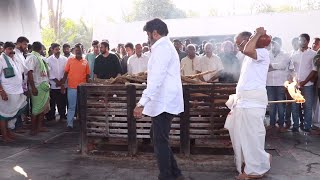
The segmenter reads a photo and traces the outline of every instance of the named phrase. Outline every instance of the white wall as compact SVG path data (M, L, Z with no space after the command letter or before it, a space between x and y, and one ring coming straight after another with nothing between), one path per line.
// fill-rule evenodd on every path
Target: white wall
M283 39L283 45L285 50L291 50L291 39L298 36L302 33L308 33L313 38L320 35L320 24L316 22L320 15L320 11L313 11L309 12L285 13L275 13L246 16L232 16L224 17L202 18L181 19L165 20L169 29L169 36L174 37L197 36L220 35L236 34L245 30L253 32L258 26L264 26L268 33L273 36L277 36ZM123 24L115 24L96 20L94 28L93 38L98 40L107 39L110 41L111 47L115 47L117 43L124 43L128 42L139 43L147 41L146 33L141 30L146 22L138 22Z

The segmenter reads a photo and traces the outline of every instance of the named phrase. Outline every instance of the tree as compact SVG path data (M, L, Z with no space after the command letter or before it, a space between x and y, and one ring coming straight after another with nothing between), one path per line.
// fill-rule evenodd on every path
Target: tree
M59 37L55 35L54 29L48 26L45 26L48 28L42 28L42 31L41 31L43 43L46 47L48 47L54 42L61 44L65 43L69 43L73 45L77 43L81 43L83 44L85 48L89 48L91 43L93 33L93 29L87 25L86 24L81 18L79 22L76 22L71 19L66 18L62 18L60 23L61 29Z
M57 0L56 3L56 8L54 8L54 0L47 0L48 10L49 23L50 27L54 30L55 37L56 35L58 38L60 31L60 26L62 14L62 0Z
M171 0L137 0L135 1L134 2L133 9L132 13L123 16L125 21L127 22L136 21L142 21L149 20L153 18L172 19L182 18L186 18L187 17L185 12L179 9L173 4Z
M251 14L255 13L259 14L260 13L266 13L275 12L275 11L271 5L263 0L257 0L252 4L251 9Z

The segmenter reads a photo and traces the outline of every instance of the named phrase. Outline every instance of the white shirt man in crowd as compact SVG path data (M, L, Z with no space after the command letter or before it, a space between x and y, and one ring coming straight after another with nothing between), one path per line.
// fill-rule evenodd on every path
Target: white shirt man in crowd
M181 74L185 76L189 75L193 75L197 73L196 69L200 64L200 57L196 55L196 49L194 45L193 44L189 44L187 47L187 56L181 60Z
M47 115L47 120L55 120L56 107L57 105L59 116L60 114L60 122L62 119L66 119L66 118L67 96L61 92L62 79L64 75L64 69L67 62L67 58L65 56L61 55L60 49L60 45L54 42L51 46L53 54L46 59L47 64L48 62L49 70L50 94L50 110Z
M213 54L214 47L212 43L207 43L204 48L205 54L205 55L200 58L200 65L196 67L196 70L199 72L197 73L209 71L215 71L212 73L207 74L202 77L200 77L200 80L207 82L218 82L219 78L218 80L220 74L224 68L220 58L217 55Z
M4 51L0 57L0 96L1 94L0 101L0 126L2 138L4 142L10 142L15 138L14 134L9 131L8 126L8 121L13 119L21 115L27 104L26 97L23 93L23 89L22 84L23 80L22 78L22 74L27 71L19 59L15 59L14 52L15 45L11 42L6 42L4 45Z
M243 32L237 35L235 39L237 46L246 56L243 63L239 80L236 89L236 94L231 96L226 104L231 110L227 118L225 126L229 131L230 136L232 143L235 156L235 161L239 176L235 177L238 179L261 178L270 168L271 155L264 150L265 146L265 139L266 131L264 125L264 120L266 109L268 102L266 87L267 74L270 62L268 49L264 48L256 48L256 44L261 35L267 34L263 27L256 29L255 33L251 39L251 32Z
M25 37L22 36L18 38L16 42L16 46L14 50L15 52L15 59L21 62L21 64L25 67L26 60L24 54L27 53L29 40ZM15 132L19 133L23 133L26 132L22 129L23 127L22 117L20 116L18 116L15 125ZM25 75L23 75L23 88L24 92L27 92L27 76ZM29 109L27 107L26 114L24 115L28 114ZM29 107L29 106L30 105L26 106ZM28 100L27 101L28 103Z
M71 52L71 47L68 43L64 43L66 44L63 44L63 50L64 56L68 59L72 57L74 57L74 56Z
M299 37L299 44L300 48L291 55L291 61L289 69L294 71L292 76L296 79L299 85L301 92L305 99L305 103L303 104L304 112L304 122L301 118L300 121L303 121L303 125L302 130L306 132L310 132L312 124L312 110L314 98L314 91L313 86L314 82L313 82L317 74L317 69L313 62L313 58L316 56L316 52L308 47L310 40L310 36L307 34L301 34ZM292 105L293 125L292 132L299 132L299 110L298 106L301 104L295 103Z
M140 44L136 44L135 47L135 54L131 56L128 60L128 64L127 66L128 70L128 74L130 75L137 74L142 72L146 72L147 70L148 62L149 58L145 55L142 52L142 45Z
M267 88L268 100L270 101L285 100L286 98L285 94L286 90L284 86L284 82L288 80L289 74L289 70L290 58L289 54L286 53L281 50L282 45L282 41L279 37L275 37L272 39L271 46L270 61L270 65L267 78ZM280 128L280 132L285 132L287 128L284 128L285 108L285 104L280 103L278 104L270 104L270 127L275 129L276 121L276 114L278 114L278 124Z
M146 23L143 30L147 32L149 41L152 44L151 49L152 53L148 65L148 78L147 87L144 91L142 96L134 111L134 116L137 118L142 118L142 113L151 117L152 121L151 133L150 133L154 147L160 173L158 177L159 180L184 179L179 168L178 167L172 151L169 145L169 134L173 117L184 111L184 105L181 79L180 72L180 62L179 57L173 45L170 41L169 37L167 37L168 31L167 26L161 19L155 19Z

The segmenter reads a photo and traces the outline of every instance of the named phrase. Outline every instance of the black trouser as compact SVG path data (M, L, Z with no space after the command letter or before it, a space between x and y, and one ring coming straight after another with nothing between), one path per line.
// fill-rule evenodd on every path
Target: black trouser
M51 89L50 92L50 108L51 108L47 115L47 118L53 120L51 119L55 119L55 114L56 108L55 108L57 104L58 111L60 116L60 118L65 118L66 120L66 116L67 98L67 93L63 94L62 94L60 89Z
M171 122L174 116L171 114L164 112L157 116L150 119L152 119L151 134L150 134L153 142L155 155L156 155L158 166L160 173L158 179L161 180L173 180L180 176L181 176L181 172L177 165L177 164L172 151L169 145L169 134L171 127Z

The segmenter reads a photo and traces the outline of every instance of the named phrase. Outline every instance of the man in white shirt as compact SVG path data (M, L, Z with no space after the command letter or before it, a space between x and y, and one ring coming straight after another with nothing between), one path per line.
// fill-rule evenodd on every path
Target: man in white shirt
M146 55L142 54L142 45L140 44L136 44L135 47L135 54L130 57L129 58L127 63L128 63L127 67L129 76L130 75L137 74L141 72L146 72L147 70L148 62L149 58Z
M282 40L278 37L274 37L272 40L271 45L270 64L267 79L267 87L268 101L286 100L285 93L286 89L284 86L284 82L288 80L289 74L289 69L290 59L289 55L281 50L282 44ZM278 120L279 118L278 124L280 128L280 132L285 132L287 128L284 128L285 108L285 103L280 103L278 104L270 104L270 125L273 129L276 124L276 114L278 114Z
M302 130L306 132L311 132L312 114L312 110L314 99L314 91L313 86L314 82L313 82L317 74L317 69L313 62L313 58L316 56L316 52L308 47L310 40L310 36L307 34L301 34L299 37L299 43L300 47L298 51L294 52L291 57L291 61L289 69L294 72L292 77L295 77L299 85L301 92L304 97L306 101L303 105L304 113L304 120L300 119L300 121L304 121L303 125ZM296 103L292 105L293 125L292 132L299 132L299 110L298 106L301 105Z
M50 94L50 110L46 116L49 121L51 120L55 120L55 118L56 106L57 106L60 117L60 122L62 119L66 119L66 118L67 96L61 92L62 79L64 75L64 69L67 62L67 58L66 57L61 55L60 50L60 45L54 42L51 46L53 54L46 59L47 64L48 62L49 70Z
M8 128L8 121L9 121L21 115L27 104L26 97L23 93L22 81L23 83L22 75L26 69L19 60L15 59L14 54L15 54L13 50L16 46L11 42L6 42L4 45L4 52L0 56L0 127L2 138L4 142L8 142L13 141L14 137L15 137Z
M24 54L27 53L29 40L25 37L22 36L18 38L16 42L16 46L14 50L15 54L15 56L14 58L19 61L25 68L25 62L26 60ZM26 132L22 129L23 125L22 118L20 115L18 118L17 116L17 120L15 124L15 131L18 133L22 133ZM25 75L23 75L23 85L22 85L25 92L27 92L27 76ZM26 114L24 115L27 115L29 110L27 107ZM30 99L27 99L27 103L28 101ZM30 105L26 106L29 107L29 106Z
M226 104L231 110L227 118L225 126L229 131L230 136L232 143L235 156L235 162L239 175L235 178L238 179L261 178L270 168L270 163L271 155L264 150L265 146L265 139L266 131L264 125L264 118L268 101L266 89L266 83L268 70L270 62L268 49L264 48L256 48L256 44L259 38L267 32L261 27L256 29L255 34L251 37L251 32L243 32L237 35L235 39L235 42L240 51L242 51L246 56L243 63L239 80L236 89L236 94L231 96Z
M187 56L181 60L181 74L185 76L189 75L193 75L197 73L196 69L200 64L200 57L196 55L196 49L194 45L193 44L189 44L187 47Z
M208 74L207 74L202 77L200 77L200 80L207 82L218 82L218 79L220 74L224 68L220 58L217 55L213 54L214 47L212 43L207 43L204 48L205 54L205 55L200 58L200 65L196 67L196 69L198 72L198 73L202 72L211 71L215 71L215 72Z
M179 168L178 167L176 161L169 145L169 134L173 117L184 111L184 104L180 71L180 63L178 54L170 40L167 36L168 32L167 26L161 19L154 19L146 23L143 30L147 32L149 42L152 44L151 49L152 53L148 65L148 78L147 87L143 92L143 94L139 102L134 110L134 118L142 118L142 113L151 117L152 121L151 133L150 133L154 147L160 173L158 177L159 180L163 180L184 179Z

